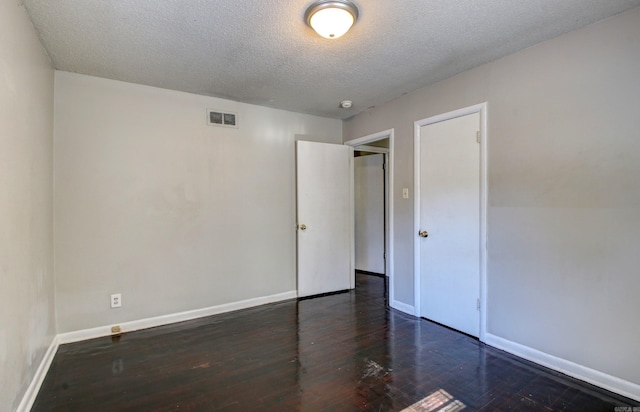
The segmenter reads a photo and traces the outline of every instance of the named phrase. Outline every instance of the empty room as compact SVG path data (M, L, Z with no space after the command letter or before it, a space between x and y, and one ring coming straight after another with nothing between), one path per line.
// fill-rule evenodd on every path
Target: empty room
M257 411L430 411L485 410L640 411L640 0L464 0L452 2L429 0L154 1L4 0L0 10L0 411Z

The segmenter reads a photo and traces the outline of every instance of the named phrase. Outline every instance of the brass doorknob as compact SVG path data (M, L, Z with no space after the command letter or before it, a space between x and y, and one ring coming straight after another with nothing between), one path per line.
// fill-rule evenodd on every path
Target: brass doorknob
M302 230L303 231L307 229L306 225L305 224L301 224L299 227L301 231Z
M418 233L420 237L425 238L429 237L428 236L428 232L425 230L423 230Z

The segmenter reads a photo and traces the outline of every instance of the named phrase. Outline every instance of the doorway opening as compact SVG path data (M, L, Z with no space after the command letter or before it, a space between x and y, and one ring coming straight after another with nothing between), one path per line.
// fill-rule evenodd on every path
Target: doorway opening
M354 265L356 274L381 277L385 279L385 291L388 291L385 262L386 258L385 231L386 198L385 194L386 186L385 172L386 164L386 152L388 148L379 149L360 146L354 151ZM388 138L375 143L388 144ZM389 293L385 292L385 299ZM384 301L388 306L388 300Z
M355 246L354 251L355 273L364 274L372 276L382 276L385 280L385 304L395 308L397 304L395 300L393 275L393 129L384 131L345 142L345 144L354 148L354 191L355 195L354 206L354 236Z

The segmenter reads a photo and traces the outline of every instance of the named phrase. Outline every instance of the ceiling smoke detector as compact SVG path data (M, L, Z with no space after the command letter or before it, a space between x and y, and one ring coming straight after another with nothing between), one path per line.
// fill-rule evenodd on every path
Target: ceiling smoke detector
M339 103L340 108L348 109L352 107L352 101L350 100L344 100Z

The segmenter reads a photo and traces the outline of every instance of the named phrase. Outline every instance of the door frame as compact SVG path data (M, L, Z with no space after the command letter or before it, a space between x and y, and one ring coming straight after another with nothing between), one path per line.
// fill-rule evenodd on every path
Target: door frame
M487 315L487 238L487 224L488 176L487 171L488 167L487 156L488 151L487 116L488 102L478 104L419 120L414 122L414 230L413 234L414 240L414 306L415 316L421 317L421 283L420 238L417 233L421 230L420 213L420 149L421 127L476 113L480 114L480 188L479 201L480 213L479 254L480 294L479 339L484 342L486 337Z
M389 146L388 151L382 148L378 148L382 153L386 152L386 169L385 177L386 181L385 202L386 211L385 218L385 247L386 253L385 270L389 283L389 297L388 302L391 307L407 313L407 305L395 299L394 274L394 227L393 223L394 203L393 199L394 187L394 128L382 131L343 142L344 144L354 147L366 145L384 139L389 139Z

